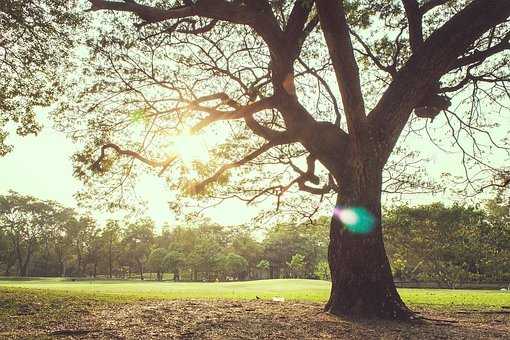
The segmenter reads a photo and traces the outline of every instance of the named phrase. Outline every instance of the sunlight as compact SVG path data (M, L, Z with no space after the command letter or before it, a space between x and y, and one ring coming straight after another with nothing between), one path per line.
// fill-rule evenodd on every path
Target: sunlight
M174 150L186 166L191 166L193 162L197 161L203 163L208 162L209 158L207 146L203 137L186 133L181 135L180 135L173 138L173 144Z

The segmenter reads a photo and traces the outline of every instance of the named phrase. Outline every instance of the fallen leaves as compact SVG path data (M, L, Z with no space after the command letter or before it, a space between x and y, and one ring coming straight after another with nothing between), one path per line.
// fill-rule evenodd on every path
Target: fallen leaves
M116 303L102 301L54 298L34 295L29 297L14 294L0 295L0 337L12 338L57 337L79 339L97 338L134 339L327 339L335 338L350 339L372 338L395 339L451 339L493 339L510 338L510 315L506 313L491 314L482 312L458 311L441 312L434 310L421 310L421 314L427 319L411 323L371 320L355 320L338 317L322 312L322 305L314 303L276 302L259 299L250 301L150 300Z

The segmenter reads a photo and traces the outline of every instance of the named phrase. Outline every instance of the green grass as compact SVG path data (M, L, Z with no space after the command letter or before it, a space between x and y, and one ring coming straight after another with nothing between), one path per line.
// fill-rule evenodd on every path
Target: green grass
M263 299L270 299L274 297L283 297L288 300L325 302L329 294L330 283L325 281L309 280L269 280L238 282L207 283L187 282L176 283L172 282L101 280L72 281L60 279L48 279L10 280L0 278L0 290L21 292L25 289L54 296L74 296L82 298L92 298L110 301L124 301L144 299L231 299L235 300L254 299L258 296ZM399 291L406 303L412 306L420 306L443 309L499 309L503 306L510 306L510 293L493 290L457 290L435 289L400 289Z

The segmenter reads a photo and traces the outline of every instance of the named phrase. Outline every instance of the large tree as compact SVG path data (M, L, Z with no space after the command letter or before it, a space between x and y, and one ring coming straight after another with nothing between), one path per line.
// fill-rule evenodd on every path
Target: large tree
M66 112L67 122L72 122L73 137L87 141L86 149L77 158L77 176L91 177L90 163L96 172L109 172L122 183L137 173L134 161L141 161L163 176L173 166L169 179L181 176L181 181L168 181L172 187L212 196L227 192L251 202L269 194L276 195L278 207L282 194L297 188L313 194L336 193L336 206L362 208L372 216L376 227L368 233L353 233L337 218L331 220L329 263L332 275L332 291L326 310L335 314L352 314L406 319L412 314L402 301L394 285L384 247L380 222L384 170L414 110L418 117L433 118L442 110L448 110L446 129L460 127L452 136L460 148L459 135L483 136L490 122L476 108L462 115L449 109L451 97L467 88L476 96L481 94L500 109L505 107L502 97L507 97L510 1L505 0L355 1L327 0L246 0L132 1L89 0L92 11L108 10L123 13L101 29L99 44L90 52L94 59L83 74L96 76L90 81L80 80L85 89L74 106L75 115ZM177 136L187 131L191 134L204 134L211 148L208 166L194 164L197 159L186 159L194 151L190 137L187 150L179 146ZM176 161L180 158L194 176L203 177L198 181L185 182L186 167ZM262 171L256 178L235 169L242 166ZM470 160L483 153L475 146L472 151L463 149ZM137 36L130 35L129 23L135 23L140 30ZM403 181L395 189L401 189L413 181ZM224 187L213 187L216 182L224 183ZM473 108L480 102L473 99Z

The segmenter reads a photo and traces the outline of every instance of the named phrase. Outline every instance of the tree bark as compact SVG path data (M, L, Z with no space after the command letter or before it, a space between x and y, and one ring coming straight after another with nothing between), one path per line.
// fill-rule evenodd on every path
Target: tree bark
M414 315L405 305L398 293L395 286L383 243L381 223L381 196L382 176L380 170L367 171L358 172L353 172L353 181L345 181L337 200L337 208L363 208L371 214L374 219L374 228L368 233L353 233L334 215L331 221L330 230L330 242L328 252L328 256L331 273L332 285L330 298L324 310L337 315L347 315L359 317L375 317L391 319L409 319ZM363 181L358 179L364 177Z

